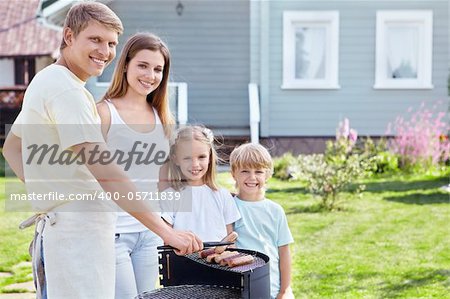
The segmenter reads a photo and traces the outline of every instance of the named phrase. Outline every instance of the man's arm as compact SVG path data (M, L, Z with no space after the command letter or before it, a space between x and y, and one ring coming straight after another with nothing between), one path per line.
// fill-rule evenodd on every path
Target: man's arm
M24 181L23 161L22 158L22 147L21 138L20 138L11 132L9 132L5 141L2 152L5 158L9 165L16 175L21 181Z
M201 240L191 232L184 232L175 230L165 224L158 214L152 212L149 207L145 205L142 201L136 200L128 200L128 194L131 192L135 193L137 191L134 185L119 166L113 163L104 164L98 163L86 163L87 167L100 184L104 191L114 194L118 193L120 195L115 203L163 239L165 243L178 249L177 253L181 255L198 251L203 248ZM86 153L94 151L95 146L98 146L97 151L102 152L109 151L105 143L82 143L72 147L73 151L77 154L82 150Z
M294 296L290 285L291 283L291 257L290 252L289 245L279 246L279 258L280 284L280 290L277 299L281 299L294 298Z

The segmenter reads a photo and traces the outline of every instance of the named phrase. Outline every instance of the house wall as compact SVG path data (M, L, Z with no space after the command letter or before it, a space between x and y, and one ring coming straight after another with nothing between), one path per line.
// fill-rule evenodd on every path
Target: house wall
M120 39L118 54L129 36L140 31L150 31L156 33L167 43L172 55L171 82L188 82L189 112L189 122L195 123L200 122L212 127L219 128L228 135L248 134L249 130L248 85L250 81L250 30L249 25L250 1L246 0L219 1L215 0L208 1L188 0L177 1L169 0L145 2L138 0L115 0L107 4L122 19L125 29L125 33ZM104 81L110 81L114 66L109 66L99 80ZM178 2L182 3L183 11L181 15L177 15L176 8Z
M11 86L15 85L14 84L14 60L12 59L0 59L0 87Z
M400 0L394 1L325 1L321 0L305 1L277 0L279 1L258 1L258 17L252 18L252 27L259 21L261 28L268 28L267 32L261 31L257 41L252 42L251 57L258 57L260 69L255 71L259 73L259 81L261 96L261 136L334 136L337 123L345 117L349 117L351 126L358 130L360 135L381 135L385 134L388 123L394 121L397 116L405 113L409 107L418 107L423 101L430 105L439 102L438 106L441 111L447 111L449 99L447 92L449 37L449 14L448 1L438 0L430 1ZM431 9L433 13L433 56L432 77L433 89L415 90L377 90L373 88L375 77L375 31L377 10L395 10L398 9ZM337 10L340 14L339 47L339 90L282 90L282 32L283 34L282 17L284 10Z
M54 59L50 56L43 56L41 57L36 57L35 62L36 60L36 73L40 71L44 68L53 63L54 61Z

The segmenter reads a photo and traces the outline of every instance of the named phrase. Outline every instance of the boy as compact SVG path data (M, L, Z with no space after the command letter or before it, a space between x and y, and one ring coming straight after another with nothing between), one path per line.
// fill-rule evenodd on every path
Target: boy
M26 226L36 221L36 235L33 241L33 270L38 298L110 299L114 298L114 267L115 263L114 244L115 213L105 212L109 203L93 195L102 194L102 189L116 199L116 203L161 237L165 242L179 249L178 253L183 254L201 250L201 241L192 233L175 231L164 224L158 215L154 214L140 202L127 200L136 192L136 188L115 163L101 163L99 158L109 154L100 129L100 121L92 95L84 88L85 82L89 77L100 75L106 66L114 59L119 36L123 30L121 21L106 5L94 2L82 2L73 6L69 11L65 21L60 57L55 64L47 67L36 75L26 91L21 111L5 141L3 154L17 176L25 182L28 194L46 195L56 192L66 195L66 201L41 200L33 202L37 215L22 225ZM33 161L35 145L48 146L62 159L73 163L52 163L49 152L41 151L40 161ZM86 195L95 200L72 201ZM81 154L86 154L89 159L75 160Z
M265 191L266 183L273 173L273 163L269 152L262 146L258 144L245 144L234 149L230 156L231 172L235 180L238 193L235 200L242 218L235 223L235 230L238 234L237 247L259 251L269 256L270 260L271 298L294 298L290 285L291 275L291 258L289 246L293 241L283 209L279 204L265 198Z

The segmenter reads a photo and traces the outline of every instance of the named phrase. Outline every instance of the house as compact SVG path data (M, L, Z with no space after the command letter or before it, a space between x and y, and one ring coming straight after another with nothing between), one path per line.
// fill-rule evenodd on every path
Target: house
M53 62L57 55L60 42L60 32L45 27L37 21L36 13L39 5L39 0L28 0L26 1L0 1L0 82L0 117L1 123L0 138L3 144L5 125L11 124L19 113L25 90L27 86L37 72Z
M171 49L173 64L171 81L187 83L189 123L201 122L228 138L240 140L249 139L251 133L273 149L274 155L288 151L308 153L323 150L325 140L334 137L337 123L347 116L360 135L383 136L389 123L412 107L417 107L423 102L430 106L437 105L440 110L447 111L449 101L447 82L449 67L449 2L445 0L418 1L404 0L381 1L373 0L302 1L288 0L253 1L249 0L222 1L218 0L157 0L153 1L131 0L102 0L124 21L125 33L120 39L121 46L130 35L140 31L151 31L162 37ZM60 25L72 0L43 0L41 12L49 22ZM111 79L113 67L109 67L90 87L93 93Z

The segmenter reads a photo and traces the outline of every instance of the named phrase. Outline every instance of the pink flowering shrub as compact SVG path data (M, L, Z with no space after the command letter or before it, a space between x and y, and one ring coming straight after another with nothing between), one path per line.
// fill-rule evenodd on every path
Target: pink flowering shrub
M344 121L340 122L336 131L336 140L335 147L342 147L342 150L346 153L350 153L354 147L356 143L358 136L356 129L350 128L350 124L348 118L345 118Z
M400 167L405 170L410 171L416 169L423 169L428 170L439 165L439 164L448 160L450 151L450 144L448 138L449 125L445 120L445 112L436 112L436 107L429 109L423 103L416 112L412 108L408 108L409 118L405 118L401 116L397 117L393 124L389 124L387 134L391 134L395 136L388 144L390 150L399 156L400 163Z

